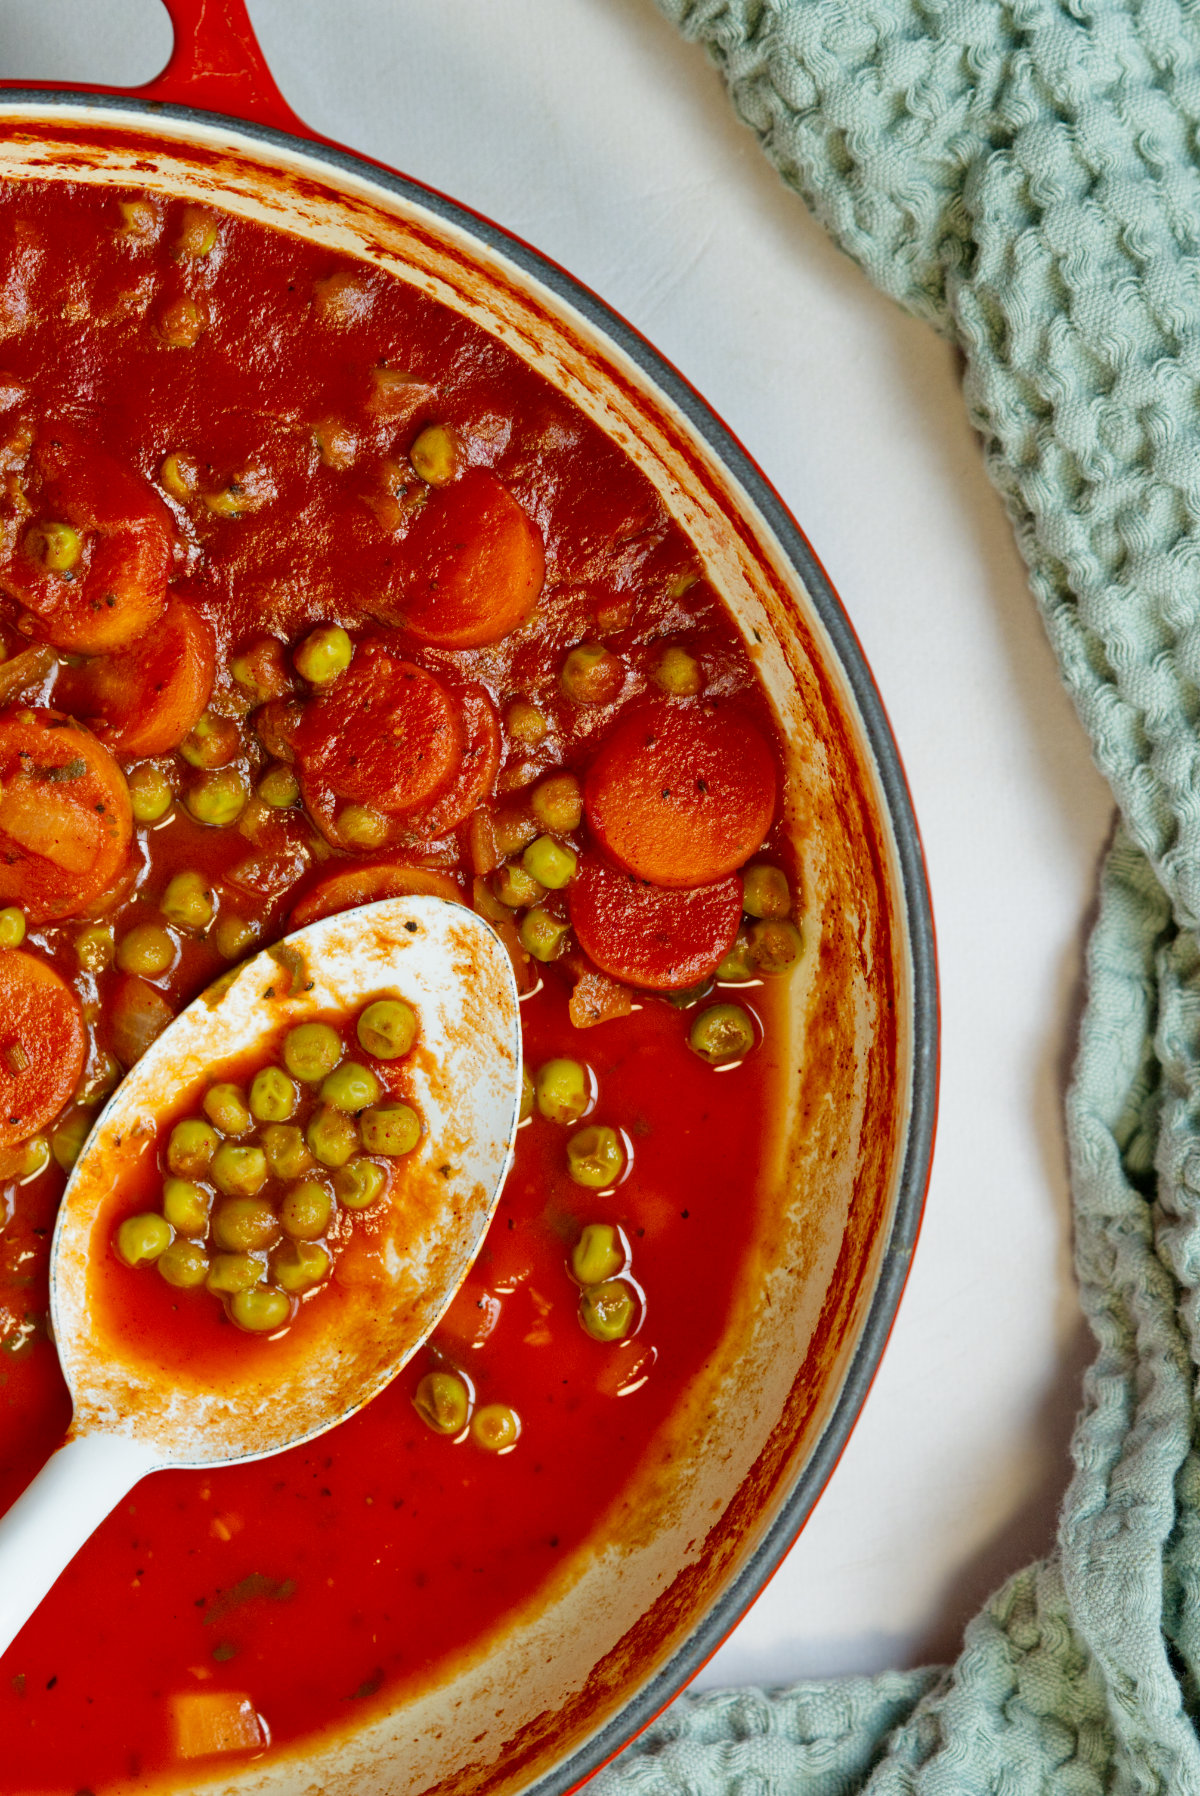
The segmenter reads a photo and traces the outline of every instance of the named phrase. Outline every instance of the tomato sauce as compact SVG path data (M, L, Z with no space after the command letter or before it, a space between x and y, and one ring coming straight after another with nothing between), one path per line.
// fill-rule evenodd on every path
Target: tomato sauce
M695 554L643 476L558 394L478 329L368 266L230 217L140 195L28 181L0 192L0 743L30 740L0 785L0 903L21 914L24 933L0 957L19 984L22 955L56 971L84 1027L83 1070L68 1098L28 1085L38 1117L0 1140L0 1510L13 1501L64 1432L70 1408L47 1330L48 1244L66 1173L104 1096L160 1028L234 960L328 910L406 891L434 891L481 909L514 957L529 1070L560 1056L585 1064L596 1098L586 1120L618 1131L626 1160L615 1183L593 1190L570 1176L567 1129L532 1106L486 1245L436 1335L380 1398L326 1437L272 1459L215 1471L158 1473L138 1487L86 1546L0 1662L0 1796L104 1790L122 1779L188 1772L171 1706L187 1690L243 1693L277 1747L347 1726L487 1644L597 1537L717 1347L759 1226L782 1047L784 972L798 940L786 879L750 881L746 858L789 872L777 822L778 751L766 699ZM267 1351L202 1290L183 1291L113 1258L107 1298L141 1340L221 1359ZM638 1315L625 1339L598 1340L583 1327L571 1248L597 1222L623 1230ZM413 1404L420 1380L439 1367L463 1377L475 1405L509 1405L520 1437L503 1453L433 1431ZM0 981L0 1053L18 1096L35 1070L5 1015ZM177 875L194 875L195 913L172 913L164 895ZM105 777L103 831L79 824L99 768ZM717 1003L736 1007L719 1038L696 1033ZM126 1206L153 1201L150 1165ZM82 724L88 753L60 746Z

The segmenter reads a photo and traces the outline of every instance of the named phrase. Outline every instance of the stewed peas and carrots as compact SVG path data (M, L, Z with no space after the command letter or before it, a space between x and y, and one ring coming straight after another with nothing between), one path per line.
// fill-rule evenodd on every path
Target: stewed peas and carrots
M418 1112L385 1083L387 1068L410 1054L419 1033L417 1014L403 998L388 995L371 1001L350 1024L321 1019L295 1025L283 1036L278 1053L235 1079L212 1079L193 1113L176 1120L161 1146L162 1183L158 1208L124 1217L113 1234L114 1252L129 1268L153 1267L168 1284L181 1290L203 1289L221 1301L230 1320L249 1334L276 1334L294 1319L300 1301L326 1281L351 1235L353 1215L385 1201L392 1187L395 1165L417 1147L423 1130ZM383 1064L375 1072L367 1056Z
M261 1571L248 1542L269 1528L273 1576L295 1580L296 1625L262 1638L245 1619L246 1678L277 1741L337 1722L375 1660L338 1682L365 1637L345 1624L344 1591L372 1604L384 1702L415 1664L472 1646L601 1523L713 1352L753 1234L785 980L819 945L780 825L782 776L771 713L751 663L695 553L642 475L507 350L402 282L206 207L30 181L0 195L0 258L45 243L24 328L6 337L0 453L0 1023L29 985L35 1026L0 1038L0 1346L6 1376L0 1446L13 1494L60 1423L43 1412L58 1378L44 1324L47 1251L59 1193L108 1091L180 1009L243 955L334 911L414 891L474 905L505 941L523 995L529 1084L513 1174L470 1282L420 1363L328 1446L329 1475L285 1462L215 1480L137 1499L155 1573L136 1592L111 1540L91 1544L77 1564L78 1600L114 1614L122 1651L100 1664L54 1598L28 1638L54 1665L16 1698L23 1659L0 1674L0 1796L42 1785L106 1790L126 1776L131 1740L157 1778L178 1734L169 1717L208 1656L182 1623L202 1597ZM243 1357L329 1287L346 1244L369 1237L418 1146L402 1068L417 1020L386 1005L345 1030L332 1066L319 1031L260 1063L218 1067L167 1136L125 1245L138 1270L99 1254L105 1292L146 1330L194 1327L196 1340ZM330 1585L309 1578L312 1488L328 1488ZM445 1542L478 1539L488 1579L468 1578ZM305 1683L305 1642L332 1642L319 1691ZM244 1531L209 1532L216 1506L245 1512ZM69 318L51 277L60 257L72 272ZM165 1589L190 1598L142 1619ZM421 1478L440 1481L437 1502L412 1497ZM75 1659L51 1696L68 1639Z

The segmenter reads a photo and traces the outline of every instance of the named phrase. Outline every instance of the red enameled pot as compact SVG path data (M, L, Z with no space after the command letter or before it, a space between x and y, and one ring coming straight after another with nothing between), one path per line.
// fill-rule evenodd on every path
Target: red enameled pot
M787 758L786 820L804 880L806 938L820 945L791 985L790 1045L782 1090L776 1196L721 1350L672 1433L670 1456L645 1467L622 1516L494 1639L419 1695L304 1749L137 1789L376 1796L532 1790L563 1796L649 1722L721 1643L787 1552L838 1459L883 1352L916 1241L932 1149L937 1075L937 995L932 924L917 829L888 722L852 629L807 541L744 450L684 381L635 331L548 260L492 224L415 182L314 135L295 117L271 80L241 0L167 0L176 42L164 74L139 91L8 85L0 100L0 176L137 187L209 203L372 262L472 320L553 382L637 462L702 557L754 660L776 711Z

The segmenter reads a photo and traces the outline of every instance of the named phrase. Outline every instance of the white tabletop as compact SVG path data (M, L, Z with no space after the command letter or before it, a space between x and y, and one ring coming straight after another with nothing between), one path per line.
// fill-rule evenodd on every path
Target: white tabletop
M739 435L807 531L857 629L891 715L924 835L939 935L944 1033L940 1133L921 1243L890 1346L854 1435L813 1517L774 1581L701 1676L705 1687L910 1665L953 1654L963 1622L1002 1578L1051 1544L1086 1344L1071 1281L1061 1097L1080 995L1082 939L1112 807L1058 679L1001 505L987 482L947 347L884 300L826 240L735 119L713 70L644 0L313 0L250 0L250 12L281 89L311 126L443 190L517 232L578 275L667 353ZM0 0L0 73L112 81L147 78L165 61L170 31L156 0Z

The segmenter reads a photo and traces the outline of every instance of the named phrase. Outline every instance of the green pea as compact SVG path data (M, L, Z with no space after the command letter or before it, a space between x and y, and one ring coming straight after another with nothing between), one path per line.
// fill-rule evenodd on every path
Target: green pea
M536 1103L541 1116L565 1126L577 1122L589 1107L591 1100L590 1084L585 1067L574 1059L556 1058L545 1063L538 1071L536 1081Z
M180 927L200 931L208 927L215 913L215 905L211 885L203 875L192 869L175 875L169 883L160 902L160 908L169 921Z
M542 962L553 961L563 949L568 931L567 924L539 906L526 912L519 925L519 937L522 944L533 957Z
M599 1284L589 1286L581 1293L579 1309L580 1320L587 1333L599 1341L614 1342L625 1339L630 1333L636 1318L637 1306L635 1297L629 1286L618 1280L610 1280Z
M221 1143L214 1154L210 1171L213 1181L221 1192L230 1196L250 1198L255 1195L266 1181L267 1173L266 1155L260 1147L226 1141Z
M184 795L186 808L195 821L210 827L228 827L235 823L245 807L248 795L244 777L234 766L203 771L189 785Z
M168 1140L166 1155L168 1169L182 1179L195 1179L207 1171L218 1145L218 1138L214 1129L198 1119L187 1119L175 1125Z
M294 1240L315 1240L325 1233L333 1214L333 1203L327 1188L313 1180L306 1180L291 1187L285 1194L280 1207L280 1218L285 1233Z
M67 1112L52 1133L50 1140L54 1159L62 1170L69 1173L78 1161L92 1126L94 1118L90 1111L80 1109Z
M230 673L243 694L257 707L284 696L294 689L294 681L286 665L284 645L277 639L264 636L252 642L230 662Z
M305 1240L292 1240L282 1244L271 1256L270 1269L275 1282L285 1291L292 1295L298 1295L320 1283L328 1276L331 1266L330 1256L326 1249L317 1243Z
M252 1289L264 1280L266 1268L263 1260L247 1253L219 1253L213 1256L205 1282L207 1290L218 1295L231 1295Z
M315 1164L299 1127L294 1125L270 1125L262 1131L261 1141L271 1171L279 1178L287 1180L296 1179L313 1170Z
M743 870L743 910L754 918L787 918L791 909L791 896L788 880L781 868L765 863L756 863Z
M320 686L332 683L350 664L354 651L352 642L345 630L339 626L327 626L313 631L298 644L293 656L294 665L301 676L312 684Z
M777 976L790 971L801 958L803 947L802 937L795 924L783 919L769 918L754 924L749 931L751 950L756 968L766 976Z
M756 980L757 973L748 930L743 927L715 971L715 977L718 982L740 984Z
M265 1289L253 1289L236 1292L231 1298L229 1312L234 1322L246 1331L256 1333L272 1333L285 1325L290 1320L293 1302L285 1292L269 1285Z
M263 802L274 808L289 808L296 805L301 797L299 783L292 769L283 764L276 764L267 770L258 784L258 795Z
M335 1173L333 1182L335 1191L341 1204L351 1210L366 1209L375 1203L383 1193L387 1180L385 1170L370 1160L355 1157Z
M555 841L552 836L538 836L523 852L522 863L524 870L544 887L553 890L565 888L574 876L577 866L577 856L573 850Z
M506 1404L494 1403L482 1406L472 1414L470 1426L472 1440L485 1451L502 1452L514 1446L520 1434L520 1421L515 1411Z
M367 1067L350 1061L343 1061L321 1083L319 1094L323 1101L349 1113L356 1114L378 1101L380 1094L379 1081Z
M374 1057L390 1060L402 1057L410 1051L417 1037L418 1025L416 1014L409 1004L399 999L380 999L369 1004L359 1016L356 1032L359 1045Z
M442 424L431 424L421 431L413 443L409 453L410 462L418 477L434 487L446 486L454 479L458 464L458 449L455 436L449 428Z
M253 1120L245 1102L241 1088L232 1082L219 1082L211 1087L205 1095L202 1106L211 1123L226 1135L239 1135L246 1132L251 1128Z
M721 1065L743 1058L754 1047L755 1035L753 1022L748 1012L736 1004L719 1004L701 1011L693 1023L689 1035L689 1046L702 1058L714 1065Z
M545 887L520 864L506 863L494 874L492 883L493 891L500 902L511 909L522 909L536 904L545 894Z
M382 813L372 807L356 804L348 804L340 810L337 817L337 829L344 843L349 847L365 849L379 848L386 841L391 827L389 819Z
M84 549L80 535L71 525L57 521L43 521L31 535L35 538L37 556L48 571L59 573L67 572L76 566Z
M448 1436L458 1435L469 1421L471 1405L470 1396L466 1383L458 1374L447 1371L436 1371L427 1374L420 1380L413 1398L413 1403L418 1414L428 1427L436 1433Z
M116 961L118 968L125 973L151 978L160 976L171 968L177 956L177 944L169 932L158 924L146 923L135 926L123 936L117 946Z
M22 1180L33 1178L46 1169L52 1157L52 1151L50 1142L45 1135L37 1134L30 1137L22 1144L18 1178Z
M669 696L680 697L695 696L702 690L703 678L699 664L693 656L677 645L670 645L664 649L655 665L652 676L655 683Z
M511 740L526 745L534 745L542 741L547 733L548 725L545 715L535 704L525 699L517 699L509 707L505 716L505 726Z
M239 728L233 719L217 715L206 711L179 745L179 752L188 763L197 768L208 769L222 767L236 756L241 745Z
M532 1115L535 1104L535 1086L526 1064L522 1062L522 1081L519 1116L519 1121L524 1122Z
M194 1289L204 1284L208 1274L210 1264L208 1254L199 1242L191 1240L178 1240L171 1243L157 1260L157 1268L161 1276L172 1286L182 1289Z
M560 772L546 777L537 784L530 797L530 810L541 828L553 835L564 835L578 829L582 821L583 811L582 789L577 778L572 773Z
M85 926L74 938L75 951L82 969L94 973L102 972L112 965L115 957L114 931L111 924L95 923Z
M115 1245L119 1257L130 1267L136 1267L156 1261L171 1243L171 1229L164 1217L156 1212L136 1214L122 1222L116 1232Z
M174 793L170 782L163 770L148 761L131 768L126 777L134 820L144 824L155 823L166 815L174 800Z
M254 1196L232 1196L219 1201L212 1214L212 1239L217 1248L225 1252L248 1253L272 1246L279 1238L281 1225L273 1207L265 1198Z
M585 1287L604 1283L613 1279L622 1271L627 1261L627 1251L619 1231L610 1224L592 1223L585 1226L571 1254L571 1269L578 1282Z
M241 958L254 944L257 934L255 926L236 913L225 913L218 918L212 938L215 947L224 959L231 961Z
M600 644L589 643L580 645L570 651L563 663L561 681L564 692L573 702L581 704L608 703L617 697L624 682L624 669L619 659Z
M308 1083L320 1083L342 1058L343 1047L340 1037L329 1024L318 1022L310 1022L295 1027L286 1034L283 1046L283 1056L286 1067L296 1078Z
M271 1123L283 1123L294 1114L299 1102L299 1092L293 1080L277 1066L270 1065L260 1069L252 1081L249 1097L249 1107L253 1116L259 1121Z
M4 949L17 947L26 936L26 920L23 912L19 907L10 906L0 909L0 948Z
M343 1111L331 1105L321 1105L310 1118L306 1130L306 1139L311 1152L322 1165L335 1168L342 1166L352 1156L359 1146L358 1132L352 1119Z
M412 1108L401 1102L366 1110L361 1117L362 1139L367 1152L395 1157L405 1155L413 1151L419 1142L421 1133L420 1119Z
M615 1183L625 1167L625 1150L618 1133L610 1127L593 1125L575 1133L567 1143L568 1172L575 1182L588 1188L603 1189Z
M170 1178L164 1182L162 1198L162 1211L166 1220L177 1234L190 1237L203 1237L207 1231L211 1198L207 1191L192 1181L180 1178Z

